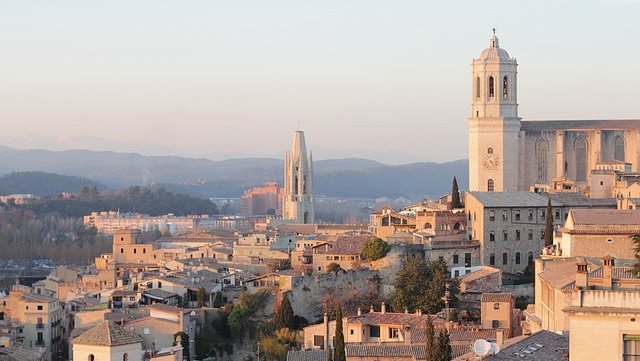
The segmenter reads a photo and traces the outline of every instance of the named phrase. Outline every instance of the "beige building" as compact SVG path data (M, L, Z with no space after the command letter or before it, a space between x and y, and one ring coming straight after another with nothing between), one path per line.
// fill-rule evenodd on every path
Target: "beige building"
M471 113L468 119L469 129L469 190L474 191L523 191L535 184L550 183L557 179L572 180L578 190L588 190L591 183L591 173L599 162L615 160L629 163L633 172L640 172L640 139L637 135L640 128L640 120L585 120L563 121L522 121L518 113L517 84L517 61L499 46L498 38L493 34L489 40L489 45L472 64L471 98Z
M371 236L350 236L348 237L340 237L334 241L325 243L312 247L312 258L313 270L316 272L326 272L329 265L333 263L337 264L342 270L350 270L358 267L361 261L361 255L364 245Z
M267 182L264 187L259 187L253 188L244 192L241 198L241 215L246 216L261 215L265 215L269 214L274 215L282 215L282 211L283 189L278 187L277 182Z
M634 259L635 255L633 242L630 237L636 234L640 234L640 210L594 209L572 209L569 214L564 226L561 230L561 236L556 242L554 251L556 255L566 257L599 257L603 255L608 255L622 259Z
M282 203L283 211L283 219L293 221L298 224L308 224L315 223L315 202L313 194L313 162L311 153L307 154L305 139L303 131L295 131L293 137L293 141L291 152L287 152L285 157L284 172L284 195Z
M502 329L505 333L506 338L510 338L521 334L519 315L515 307L515 298L513 294L507 293L483 293L480 298L481 312L481 329Z
M47 350L48 358L57 357L63 350L63 343L69 330L65 328L65 313L57 298L41 294L33 293L29 287L23 286L14 286L12 291L6 297L0 297L0 319L10 321L15 324L14 331L17 338L23 346L31 348L43 347Z
M86 361L143 361L142 338L137 334L127 330L121 326L116 324L111 321L106 320L101 323L89 329L73 340L73 360Z
M177 234L192 231L196 231L202 228L211 228L216 220L206 215L191 215L182 217L171 214L160 216L152 216L145 214L131 213L122 213L114 211L106 212L93 212L89 215L83 217L83 222L86 227L94 227L99 233L112 234L121 229L136 229L145 231L156 230L173 234Z
M607 306L603 303L599 306L591 306L595 312L595 307L623 307L624 302L636 302L636 296L640 281L632 271L632 267L623 265L616 265L616 261L613 257L605 256L601 260L593 259L587 260L583 258L552 258L536 260L535 299L535 305L530 305L525 312L527 332L536 332L540 330L547 330L559 333L570 333L573 343L573 333L571 323L571 309L582 296L585 303L585 295L591 291L600 291L589 295L597 294L600 300L609 299ZM635 311L631 310L629 306L627 312L636 312L640 307L640 303L635 303ZM627 298L621 302L618 295L622 295ZM605 311L601 316L607 316Z

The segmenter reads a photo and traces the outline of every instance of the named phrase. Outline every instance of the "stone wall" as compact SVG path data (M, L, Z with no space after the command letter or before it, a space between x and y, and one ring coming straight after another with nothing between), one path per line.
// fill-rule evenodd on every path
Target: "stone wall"
M292 281L292 287L289 298L295 314L304 317L310 322L314 322L322 318L325 304L334 304L338 300L343 308L345 316L354 315L356 307L366 307L379 304L381 300L381 280L377 271L367 270L353 270L294 277Z

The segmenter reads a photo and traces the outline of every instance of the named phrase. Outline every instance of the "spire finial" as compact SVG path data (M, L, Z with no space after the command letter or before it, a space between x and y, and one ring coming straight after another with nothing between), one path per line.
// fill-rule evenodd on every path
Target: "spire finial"
M493 35L497 34L496 33L496 28L494 27L493 29L492 27Z

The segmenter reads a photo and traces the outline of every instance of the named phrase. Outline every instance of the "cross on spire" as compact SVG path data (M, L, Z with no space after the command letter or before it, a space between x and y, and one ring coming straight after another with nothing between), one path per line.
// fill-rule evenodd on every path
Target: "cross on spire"
M495 26L493 29L492 27L493 35L495 35L496 31L496 30Z

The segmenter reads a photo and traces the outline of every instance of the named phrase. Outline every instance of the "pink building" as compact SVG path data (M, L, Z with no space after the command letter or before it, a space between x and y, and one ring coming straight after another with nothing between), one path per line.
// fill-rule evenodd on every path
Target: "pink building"
M255 188L245 191L242 197L241 213L243 216L264 215L273 212L277 215L282 215L282 204L283 190L278 186L277 182L267 182L264 187Z

